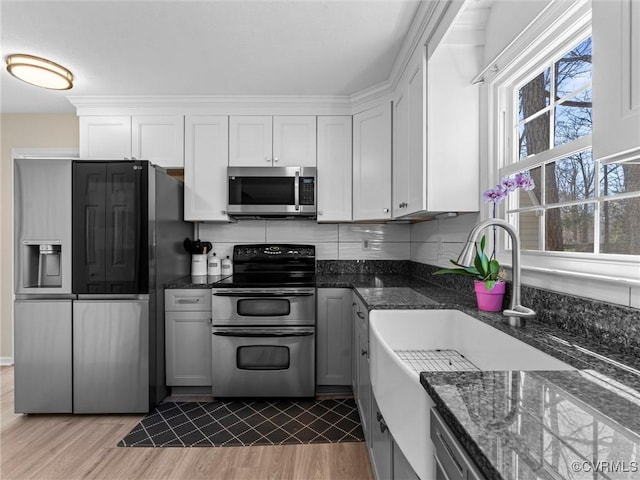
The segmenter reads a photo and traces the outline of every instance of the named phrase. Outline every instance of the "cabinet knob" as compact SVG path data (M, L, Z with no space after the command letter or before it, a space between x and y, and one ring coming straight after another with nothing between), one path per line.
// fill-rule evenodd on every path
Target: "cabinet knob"
M320 216L323 215L323 211L319 211L316 213Z
M265 157L265 161L270 163L271 161L271 160L269 157Z
M368 352L366 351L368 350L362 349L361 350L361 356L366 356Z
M385 213L389 213L389 209L388 208L384 208L383 211Z
M273 160L274 162L278 162L279 160L279 158L278 157L274 157Z

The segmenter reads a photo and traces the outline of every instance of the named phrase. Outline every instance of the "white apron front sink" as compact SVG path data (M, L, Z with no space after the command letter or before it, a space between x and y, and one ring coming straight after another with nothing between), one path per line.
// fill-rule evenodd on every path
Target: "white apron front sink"
M434 474L433 449L429 434L429 411L434 404L420 383L418 371L401 359L396 351L407 350L429 351L452 350L462 355L460 363L454 362L446 367L454 370L477 369L488 371L495 370L573 370L571 366L458 310L375 310L370 313L370 371L372 388L381 412L397 444L421 480L431 480Z

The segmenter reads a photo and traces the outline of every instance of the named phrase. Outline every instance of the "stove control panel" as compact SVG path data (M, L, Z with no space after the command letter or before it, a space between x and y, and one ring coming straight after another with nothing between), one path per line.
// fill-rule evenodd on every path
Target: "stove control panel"
M277 257L285 259L286 258L291 259L300 258L315 259L315 245L277 244L261 244L259 245L238 245L234 246L234 262L239 261L253 261L258 262L262 259L272 258Z

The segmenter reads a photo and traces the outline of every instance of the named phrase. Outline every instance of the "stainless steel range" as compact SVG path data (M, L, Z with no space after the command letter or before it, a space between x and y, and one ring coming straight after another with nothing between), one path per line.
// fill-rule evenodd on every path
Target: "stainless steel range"
M315 246L284 244L234 245L233 257L235 273L212 288L212 308L213 324L212 357L213 395L217 397L309 397L315 395L315 338L316 316L315 265Z

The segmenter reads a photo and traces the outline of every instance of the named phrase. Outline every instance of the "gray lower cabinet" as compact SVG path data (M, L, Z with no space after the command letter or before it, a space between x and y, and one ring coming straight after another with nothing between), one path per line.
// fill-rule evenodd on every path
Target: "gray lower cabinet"
M369 366L369 332L368 325L369 313L367 307L354 291L352 305L353 330L352 381L353 389L370 458L374 477L378 480L420 480L417 475L395 443L376 402L371 386Z
M146 413L149 409L149 349L148 300L107 300L103 301L81 300L73 301L73 404L75 413Z
M352 324L351 320L352 310L352 289L320 288L317 293L316 376L316 384L326 386L350 386L352 382Z
M393 479L392 475L393 471L393 441L386 424L379 410L375 397L372 396L372 417L370 439L371 461L375 477L379 480Z
M354 292L353 297L353 362L355 375L353 381L354 395L358 408L365 439L369 445L370 442L371 416L371 398L372 398L369 368L369 363L368 318L368 311L358 296Z
M15 413L72 413L72 300L32 300L24 301L16 300L14 304L15 380Z
M165 295L166 382L168 386L177 387L208 387L212 386L211 363L212 356L211 345L211 289L166 289Z

